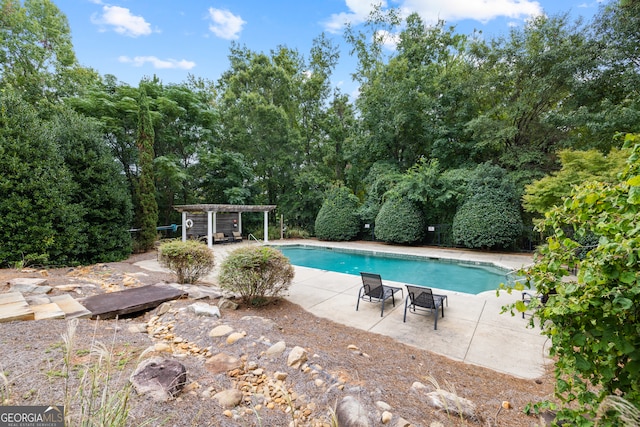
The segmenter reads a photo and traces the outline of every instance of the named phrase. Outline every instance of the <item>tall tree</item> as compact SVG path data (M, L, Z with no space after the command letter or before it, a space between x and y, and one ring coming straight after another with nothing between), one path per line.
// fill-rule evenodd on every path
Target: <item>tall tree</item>
M221 134L220 148L241 153L253 166L257 186L259 190L257 202L275 204L287 184L291 183L293 174L298 167L302 153L300 134L297 126L298 108L294 94L293 76L297 73L301 73L298 53L283 47L269 56L263 53L259 54L234 46L230 54L231 69L225 72L221 80L221 118L224 125Z
M76 239L72 254L74 259L84 264L117 261L130 255L132 247L130 230L132 223L132 206L131 197L120 166L115 162L111 151L104 140L100 123L95 120L83 116L68 108L63 108L53 116L48 124L52 130L52 139L58 146L65 165L70 173L75 185L71 200L81 208L81 217L78 224L80 232Z
M586 42L579 26L571 24L567 15L552 17L538 16L521 29L513 29L508 37L503 37L493 40L488 48L475 50L483 84L478 91L483 106L482 113L468 123L468 127L477 143L490 148L499 159L499 163L508 170L523 174L519 179L525 182L540 177L540 171L548 171L556 168L554 152L567 136L567 130L549 121L550 115L559 108L569 95L575 74L579 67L579 53Z
M640 3L636 1L612 1L604 3L591 24L587 27L588 43L576 53L581 53L583 60L575 79L572 96L563 103L563 107L556 119L559 125L571 129L569 146L578 149L589 149L594 148L606 153L613 147L619 146L619 140L612 138L617 133L636 132L640 131L640 47Z
M136 210L137 217L136 222L139 228L136 240L137 245L136 250L141 251L145 251L151 249L157 237L158 209L156 198L156 190L153 167L154 155L154 131L149 108L149 102L146 93L147 82L141 81L140 88L137 146L139 154L139 164L140 172L138 186L138 194Z
M69 25L66 16L49 0L24 0L24 7L19 0L0 0L0 87L10 86L23 91L23 98L33 104L47 102L58 102L62 97L78 93L81 89L97 79L97 75L94 71L81 67L78 63L74 53Z

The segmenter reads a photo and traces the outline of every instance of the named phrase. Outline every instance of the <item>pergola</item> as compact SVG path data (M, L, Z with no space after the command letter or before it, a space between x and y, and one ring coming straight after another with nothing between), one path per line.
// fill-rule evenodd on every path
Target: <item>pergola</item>
M216 216L218 212L233 213L238 213L238 231L242 232L242 225L241 216L242 212L264 212L264 241L268 243L268 213L276 208L276 205L241 205L219 204L195 204L191 205L181 205L173 206L173 208L182 214L182 241L186 241L187 237L187 213L207 213L207 239L208 245L211 249L213 243L212 235L216 232Z

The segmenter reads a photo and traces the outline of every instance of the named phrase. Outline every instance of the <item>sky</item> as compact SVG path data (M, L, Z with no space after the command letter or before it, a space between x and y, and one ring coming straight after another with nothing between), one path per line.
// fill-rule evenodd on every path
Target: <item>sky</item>
M306 59L315 38L324 33L340 47L340 61L332 77L332 84L344 93L355 94L358 88L349 75L355 70L356 59L349 56L349 47L343 38L344 26L347 21L357 30L365 21L374 4L382 4L383 8L397 8L403 15L417 11L426 23L434 23L441 18L449 25L454 25L459 33L470 34L477 28L488 38L507 34L511 27L524 25L527 19L540 14L552 15L567 12L573 17L580 16L588 20L597 12L601 0L377 0L221 0L53 0L57 7L68 17L77 58L82 65L93 68L102 75L113 74L121 81L136 87L143 77L157 76L165 84L185 82L189 74L216 82L229 67L228 56L232 42L256 52L268 53L282 45L298 50Z

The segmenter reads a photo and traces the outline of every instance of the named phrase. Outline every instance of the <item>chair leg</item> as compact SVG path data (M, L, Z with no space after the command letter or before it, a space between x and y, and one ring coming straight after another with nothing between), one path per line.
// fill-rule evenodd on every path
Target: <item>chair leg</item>
M404 315L403 322L406 322L406 318L408 305L408 300L405 301Z

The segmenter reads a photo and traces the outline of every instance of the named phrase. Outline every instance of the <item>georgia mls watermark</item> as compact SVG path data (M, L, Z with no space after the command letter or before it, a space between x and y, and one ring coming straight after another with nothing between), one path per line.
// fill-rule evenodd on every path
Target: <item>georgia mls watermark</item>
M0 427L64 427L64 406L0 406Z

